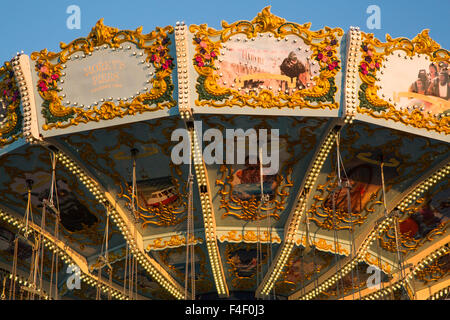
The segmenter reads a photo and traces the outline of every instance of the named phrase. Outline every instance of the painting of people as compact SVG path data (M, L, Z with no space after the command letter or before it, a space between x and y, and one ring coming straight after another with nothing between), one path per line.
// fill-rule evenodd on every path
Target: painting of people
M243 90L266 89L275 92L282 91L290 94L294 91L303 89L315 85L311 79L313 74L317 73L319 70L318 64L313 64L310 60L311 52L303 42L302 40L283 42L282 46L278 45L277 39L272 38L263 37L255 38L250 44L243 41L229 41L224 47L223 54L219 60L219 71L223 86Z
M438 193L432 197L426 197L422 205L410 216L399 223L400 232L404 235L416 239L421 239L427 236L429 232L436 228L441 224L449 222L450 216L450 190L447 189Z
M415 57L412 59L406 60L394 54L386 64L380 80L380 88L379 96L391 101L399 109L409 109L414 108L423 112L435 115L444 114L450 110L450 82L448 65L445 61L435 62L431 62L423 57Z

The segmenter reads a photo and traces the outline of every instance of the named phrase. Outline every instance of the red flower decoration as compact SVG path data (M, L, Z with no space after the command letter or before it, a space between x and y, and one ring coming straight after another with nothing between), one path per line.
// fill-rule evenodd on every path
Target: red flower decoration
M52 80L56 80L59 79L59 75L57 74L53 74L51 77Z
M211 51L210 55L213 59L214 58L217 56L215 52L213 51Z
M366 75L368 74L368 70L367 69L363 69L362 72L365 76Z
M323 54L322 53L318 53L317 57L320 61L323 57Z
M361 66L362 69L365 70L367 69L367 64L366 63L362 63Z

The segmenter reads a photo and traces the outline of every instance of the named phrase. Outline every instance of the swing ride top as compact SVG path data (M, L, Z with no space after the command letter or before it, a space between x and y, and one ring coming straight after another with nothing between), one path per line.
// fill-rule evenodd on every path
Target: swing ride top
M120 30L98 21L87 36L62 45L59 52L42 51L17 55L0 68L0 292L2 299L316 299L437 299L447 295L449 284L449 132L450 107L449 52L434 42L425 30L412 39L387 37L382 41L354 26L347 31L337 28L310 29L310 23L300 24L275 16L267 6L252 21L223 22L221 29L179 23L142 34L142 29ZM279 129L279 171L266 173L262 163L206 163L202 157L203 145L195 139L194 126L199 139L207 129L235 129ZM194 164L177 164L172 157L172 133L177 129L188 129Z

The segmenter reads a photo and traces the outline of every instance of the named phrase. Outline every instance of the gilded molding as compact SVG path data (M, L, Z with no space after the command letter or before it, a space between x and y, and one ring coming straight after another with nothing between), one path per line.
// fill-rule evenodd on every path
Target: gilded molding
M41 129L48 130L56 128L66 128L83 123L95 122L148 112L170 108L177 104L172 96L174 87L171 78L171 74L174 67L173 59L170 55L168 34L173 33L173 26L168 26L163 28L157 27L155 31L145 35L142 34L142 26L133 31L114 28L105 26L101 18L86 38L79 38L68 44L60 43L61 51L57 53L49 52L45 49L31 54L31 59L36 61L36 70L39 78L37 86L37 90L44 101L42 111L46 122ZM152 87L149 91L139 95L130 102L119 101L118 103L107 101L96 107L86 110L82 108L63 106L62 97L58 96L58 86L64 65L72 54L80 51L87 55L92 54L96 47L103 45L118 49L123 42L131 42L144 51L146 55L145 59L146 63L152 63L156 70L155 76L151 79ZM155 55L159 55L164 52L162 59L153 59Z
M397 108L391 103L379 97L378 92L379 87L376 85L377 75L384 63L393 52L398 50L402 51L411 58L415 55L426 55L431 62L444 62L449 63L450 57L449 51L443 49L433 40L428 35L428 30L424 30L412 40L405 38L392 38L386 34L386 42L382 42L375 38L373 34L362 33L363 39L363 44L359 49L362 54L362 58L359 67L359 74L362 81L359 93L360 104L357 108L357 112L379 119L391 120L408 126L446 134L450 134L450 117L444 115L440 117L436 117L417 110L408 111L407 109L403 110ZM371 60L373 64L373 68L363 67L366 58ZM369 50L371 53L370 57L368 54Z
M231 24L222 21L222 30L216 30L212 28L208 28L206 24L189 26L190 32L196 34L193 42L196 51L194 55L194 66L199 75L197 79L197 90L200 98L195 101L197 106L210 106L218 108L235 106L257 108L283 108L338 109L340 104L334 100L337 89L334 80L340 68L341 62L337 55L339 48L339 42L337 38L344 34L342 29L325 27L322 31L310 31L310 22L302 25L289 22L270 13L270 5L262 10L252 21L238 21ZM315 85L311 87L298 90L290 95L283 92L275 93L270 90L264 89L257 93L253 91L246 93L233 89L220 86L217 81L219 77L215 63L225 44L233 35L242 34L249 40L256 38L260 33L268 33L275 38L283 39L290 35L296 36L304 41L313 51L313 55L320 67L320 74L314 77ZM330 53L329 63L325 62L318 58L323 52ZM203 53L207 52L207 59ZM201 47L200 43L206 44Z
M12 64L10 62L6 62L0 69L0 108L4 108L7 112L4 112L5 118L0 120L0 148L10 144L22 137L22 128L23 116L20 107L21 98L19 89L16 83Z

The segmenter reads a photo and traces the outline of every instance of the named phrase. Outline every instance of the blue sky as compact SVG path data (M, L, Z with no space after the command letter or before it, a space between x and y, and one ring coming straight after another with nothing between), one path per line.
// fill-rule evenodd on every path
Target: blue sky
M450 0L428 0L424 1L410 0L343 0L339 1L321 0L296 1L280 0L275 1L261 0L227 0L217 1L195 0L188 1L138 0L121 1L111 0L55 0L35 1L27 0L19 1L1 1L1 11L0 28L3 43L0 50L0 63L10 59L18 51L23 50L26 54L46 48L52 51L58 51L60 41L67 43L77 38L87 36L97 20L104 17L105 24L123 29L134 29L142 24L145 33L150 32L156 26L174 25L178 21L184 21L188 24L207 23L210 27L219 28L221 21L252 20L263 7L271 4L273 13L290 21L300 23L311 22L313 31L325 26L338 27L348 30L349 26L358 26L364 31L373 33L383 41L387 32L393 37L413 37L423 29L430 29L430 36L444 48L450 49ZM365 11L369 5L378 5L381 10L381 30L369 30L365 24L369 16ZM81 10L81 30L69 30L66 26L66 21L69 16L66 12L68 5L78 5Z

